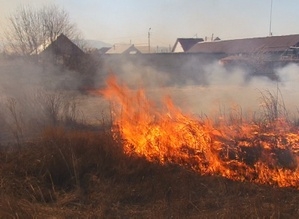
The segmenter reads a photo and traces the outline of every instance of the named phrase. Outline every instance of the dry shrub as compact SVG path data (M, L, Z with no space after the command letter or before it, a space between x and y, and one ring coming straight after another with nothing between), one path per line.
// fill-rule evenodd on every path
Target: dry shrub
M34 218L37 216L36 213L36 207L31 203L26 200L20 200L12 199L11 197L7 196L5 197L0 197L2 198L0 202L0 214L1 218Z
M10 141L14 141L19 145L25 140L34 139L40 136L42 130L50 126L62 126L66 128L79 129L86 128L86 127L90 128L88 124L86 124L84 116L77 106L76 94L71 92L55 92L42 89L37 90L27 90L20 94L4 98L0 107L0 121L2 125L0 130L12 137L5 140Z
M109 200L114 202L118 199L124 202L133 202L125 199L132 198L130 193L122 191L127 183L134 184L152 173L154 169L148 162L140 158L128 158L122 152L121 145L113 139L110 132L72 131L57 127L55 128L49 128L44 131L39 141L30 143L23 143L20 148L11 147L1 150L0 178L1 180L1 197L9 197L9 203L0 202L0 214L10 217L27 217L27 214L33 216L28 212L33 211L37 204L52 204L71 208L80 206L84 208L83 203L90 199L88 198L93 196L95 201L109 206ZM116 183L121 183L122 185L109 195L98 186L111 190L111 186ZM106 214L104 210L97 209L94 215ZM24 206L22 200L33 205L31 206ZM146 190L145 194L151 195L150 190ZM8 204L13 206L7 209ZM37 207L40 213L41 208ZM138 196L136 200L141 200ZM111 209L106 209L109 213ZM16 212L19 216L13 214Z
M275 123L278 119L284 119L285 121L289 121L288 114L288 112L285 106L284 100L281 92L278 86L277 85L276 93L266 90L263 92L261 92L260 103L262 113L260 119L262 123L258 125L264 126Z
M84 189L88 174L96 174L109 175L113 168L113 163L121 154L119 150L114 144L110 135L105 132L101 133L72 131L74 132L67 131L62 128L50 128L45 130L40 141L32 143L23 144L19 149L15 148L9 150L4 148L1 153L1 182L2 192L34 202L43 202L41 203L55 202L58 196L61 191L67 192L76 189Z
M7 106L8 113L7 117L9 117L9 122L7 122L9 125L9 129L13 136L16 141L16 142L19 147L21 143L24 136L24 123L23 116L20 110L20 106L17 103L16 99L12 98L8 98L6 108Z
M99 171L104 175L106 171L110 172L105 168L112 166L111 163L118 155L120 148L117 148L114 143L110 134L106 132L99 133L83 131L67 131L62 128L51 128L44 131L42 138L43 143L46 157L44 160L44 172L48 172L48 175L55 185L62 186L74 186L80 187L81 184L80 179L85 177L82 175L95 171Z
M1 104L1 100L0 102L0 125L1 123L0 128L0 142L4 141L5 137L5 132L6 122L4 116L3 109L3 105Z

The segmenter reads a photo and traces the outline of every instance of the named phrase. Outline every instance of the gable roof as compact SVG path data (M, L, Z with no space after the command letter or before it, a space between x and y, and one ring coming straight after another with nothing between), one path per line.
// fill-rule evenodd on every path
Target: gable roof
M135 48L139 50L141 53L145 54L150 53L154 53L155 49L154 47L150 47L150 51L149 52L149 48L146 44L146 46L135 46Z
M50 39L46 39L48 40L44 40L46 41L40 45L34 50L29 54L31 55L35 55L39 54L45 50L51 43L51 40Z
M177 38L177 39L172 49L172 52L176 52L175 51L178 46L182 46L181 47L183 51L181 52L185 52L187 51L193 46L197 43L200 42L204 41L203 40L202 38Z
M104 54L134 54L138 53L139 55L140 51L133 45L135 44L115 44Z
M101 54L104 54L110 49L112 48L110 47L103 47L99 49L98 48L98 52Z
M281 52L293 46L299 46L299 34L295 35L275 36L268 37L250 38L244 39L226 40L222 40L210 42L200 42L195 45L186 52L191 53L217 53L234 54L247 53L270 52Z
M39 53L41 54L48 53L50 52L53 53L57 55L84 55L85 53L75 44L67 37L63 34L60 34L55 41L54 41L50 44L43 50Z

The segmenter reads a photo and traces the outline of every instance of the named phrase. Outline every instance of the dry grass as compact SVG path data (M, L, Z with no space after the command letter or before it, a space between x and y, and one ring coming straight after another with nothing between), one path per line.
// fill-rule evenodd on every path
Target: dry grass
M75 105L64 105L62 116L58 116L58 111L51 110L56 126L44 129L38 139L30 142L16 139L16 145L1 145L0 150L0 218L299 218L299 190L288 188L279 188L245 182L232 181L218 176L202 176L183 165L169 164L161 165L139 157L129 157L123 153L121 140L116 138L114 134L104 128L96 129L78 123ZM279 102L276 96L267 93L261 97L265 105L264 123L277 119ZM11 114L15 125L21 124L17 106L11 102ZM230 123L242 125L242 114L239 110L235 114L231 114L229 118ZM255 141L260 139L248 139L254 148ZM56 109L53 104L45 109ZM53 101L61 104L61 98ZM265 127L275 131L275 127ZM52 100L49 96L46 100Z
M216 176L201 176L185 168L172 164L162 166L156 163L150 163L141 158L125 156L122 152L120 143L114 140L110 132L68 131L62 128L49 128L43 132L42 138L37 142L25 143L18 148L11 146L3 147L0 154L0 217L5 218L159 218L295 218L299 216L299 191L288 188L274 188L269 186L240 182L235 182Z

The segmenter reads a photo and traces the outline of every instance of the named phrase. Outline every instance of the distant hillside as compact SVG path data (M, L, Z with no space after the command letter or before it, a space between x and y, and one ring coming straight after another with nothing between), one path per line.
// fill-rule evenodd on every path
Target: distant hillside
M113 45L97 40L85 40L86 44L87 47L101 49L99 48L106 47L110 47Z

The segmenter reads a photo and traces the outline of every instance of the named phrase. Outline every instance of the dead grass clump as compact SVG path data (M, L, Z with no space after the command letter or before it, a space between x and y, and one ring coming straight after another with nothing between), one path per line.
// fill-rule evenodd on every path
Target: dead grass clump
M24 144L20 148L11 150L1 151L2 158L1 163L1 182L2 192L14 195L19 198L24 198L33 202L43 202L41 203L56 202L59 191L67 192L76 189L81 189L85 187L86 177L89 173L95 174L100 173L104 175L109 175L113 168L113 161L119 157L121 153L117 147L113 145L112 138L106 133L99 134L90 132L68 132L61 128L47 129L44 133L41 140L37 142Z

